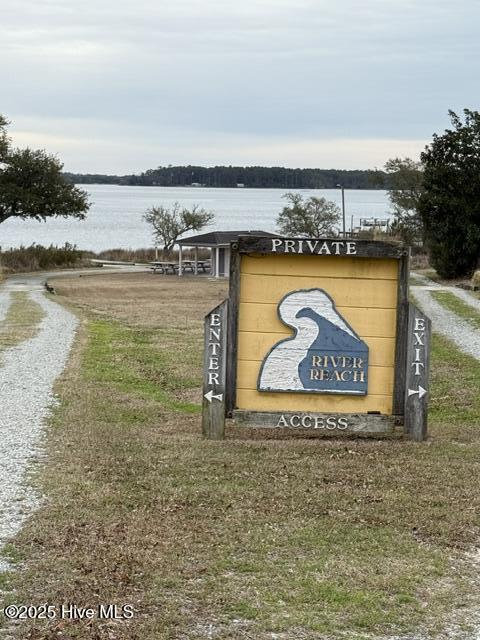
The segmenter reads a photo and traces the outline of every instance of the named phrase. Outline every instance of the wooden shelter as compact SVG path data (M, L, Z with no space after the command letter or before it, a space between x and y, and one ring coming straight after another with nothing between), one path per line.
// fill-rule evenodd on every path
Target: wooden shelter
M178 274L182 276L183 270L183 249L188 248L194 248L193 273L196 275L199 271L198 248L209 248L211 257L211 275L215 277L228 277L230 268L230 244L237 241L240 236L273 237L277 235L269 232L254 230L256 231L214 231L194 236L184 238L178 241L179 249L179 255Z

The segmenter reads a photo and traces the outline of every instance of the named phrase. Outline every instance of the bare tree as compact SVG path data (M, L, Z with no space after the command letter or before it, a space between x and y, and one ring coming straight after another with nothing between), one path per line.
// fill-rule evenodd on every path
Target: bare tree
M143 214L143 219L153 227L153 235L157 243L161 243L163 249L166 253L170 253L179 237L183 234L189 231L197 231L214 221L214 214L205 210L195 203L190 210L181 206L179 202L175 202L170 208L164 206L152 207Z

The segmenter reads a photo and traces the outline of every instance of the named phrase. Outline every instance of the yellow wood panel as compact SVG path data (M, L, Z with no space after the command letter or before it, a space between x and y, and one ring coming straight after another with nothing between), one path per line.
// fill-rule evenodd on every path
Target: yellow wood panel
M269 333L238 332L238 360L257 361L262 361L266 356L272 347L279 342L282 338L279 334ZM372 337L365 340L369 348L369 366L392 367L394 363L395 349L395 338L374 338Z
M394 369L391 367L381 367L369 366L368 371L368 394L377 395L386 395L391 396L393 392ZM237 389L252 389L256 390L258 377L261 365L261 361L238 361L237 370Z
M362 339L366 337L396 337L396 309L382 309L343 307L336 307L338 311ZM277 310L278 304L245 303L240 304L239 317L239 331L270 332L288 336L292 333L285 324L279 320Z
M237 408L255 411L290 411L340 413L365 413L369 411L378 411L383 414L392 415L392 396L378 396L372 395L351 397L346 395L334 395L299 393L270 393L264 392L260 393L254 390L246 389L237 389Z
M397 292L397 282L392 280L382 280L378 281L362 279L357 279L353 282L347 279L329 278L308 276L304 277L292 276L269 276L242 274L240 286L240 302L278 303L286 294L299 289L321 288L331 296L338 307L396 308Z
M342 413L377 411L389 415L392 410L396 324L398 261L389 259L376 259L279 255L262 256L242 256L241 269L237 377L237 408L256 411L306 411ZM369 347L369 392L367 396L353 396L345 394L277 393L257 392L256 387L260 366L270 349L282 339L293 335L292 331L278 319L277 308L281 299L293 290L322 288L332 297L339 312Z
M243 256L241 266L242 273L255 274L286 275L297 276L314 276L356 279L379 279L397 280L398 274L398 261L394 259L378 259L351 257L288 255L287 255L269 255Z

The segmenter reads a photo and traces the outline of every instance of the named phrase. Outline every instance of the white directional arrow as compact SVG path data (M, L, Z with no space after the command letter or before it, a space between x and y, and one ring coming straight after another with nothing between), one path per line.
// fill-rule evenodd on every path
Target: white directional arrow
M204 394L204 397L210 402L212 402L212 399L216 399L220 401L224 400L223 399L223 394L222 394L215 395L211 389L208 393Z
M419 395L419 398L422 398L427 392L426 388L425 390L420 384L418 390L416 390L408 389L408 397L417 394Z

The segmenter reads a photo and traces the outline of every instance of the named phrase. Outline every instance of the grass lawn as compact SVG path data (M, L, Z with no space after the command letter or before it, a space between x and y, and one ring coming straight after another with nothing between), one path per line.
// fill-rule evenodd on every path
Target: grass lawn
M446 308L455 313L459 316L464 319L476 329L480 329L480 312L473 307L450 292L446 291L433 291L432 294L435 300L436 300Z
M225 442L202 441L200 427L202 316L226 296L226 284L190 278L133 274L52 280L60 300L75 309L82 319L81 329L69 367L56 387L61 400L46 435L47 463L35 476L46 499L5 552L18 570L0 575L7 602L95 605L99 603L132 604L136 610L133 621L22 621L17 637L39 640L70 638L108 640L272 639L357 638L426 629L435 636L451 610L478 605L478 589L471 588L475 575L462 556L480 537L478 481L480 464L480 363L456 351L446 340L434 337L430 438L426 443L390 440L260 437L246 430L228 428Z

